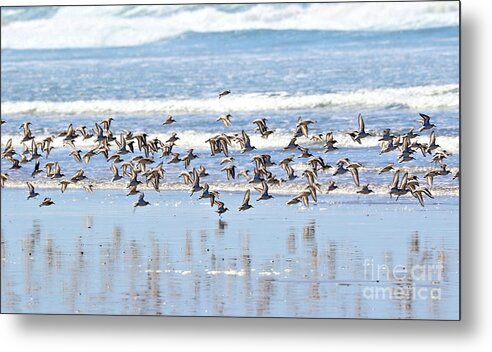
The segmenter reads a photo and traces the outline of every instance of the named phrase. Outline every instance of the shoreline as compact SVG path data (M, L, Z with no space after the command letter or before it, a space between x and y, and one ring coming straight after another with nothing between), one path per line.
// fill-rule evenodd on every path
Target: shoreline
M374 196L387 196L389 199L389 186L381 186L371 185L371 189L375 192L369 195L360 195L355 192L361 189L353 185L341 184L337 184L338 188L336 190L326 193L322 184L323 193L318 193L318 197L333 196L356 196L369 199ZM2 190L5 189L19 190L23 189L27 192L26 182L32 182L37 190L49 190L58 191L61 195L59 181L50 181L44 180L41 182L34 180L18 180L12 181L8 180L5 184ZM117 184L110 182L94 182L86 181L74 184L70 184L65 193L69 194L71 190L83 190L84 186L91 184L94 186L94 192L99 191L120 191L127 192L128 188L126 183L118 182ZM262 184L234 183L235 184L228 183L208 182L210 189L221 192L242 193L249 189L255 194L254 187L258 187ZM281 186L269 185L269 193L284 196L293 196L305 190L305 183L291 183ZM435 187L430 190L434 197L460 197L460 191L459 186L451 187ZM182 183L160 183L160 191L177 191L189 194L190 186ZM153 187L144 184L137 187L149 194L155 193L160 194ZM399 199L411 199L417 201L409 193ZM195 195L200 195L202 192L196 192ZM433 200L426 198L426 202ZM207 182L203 182L203 186Z

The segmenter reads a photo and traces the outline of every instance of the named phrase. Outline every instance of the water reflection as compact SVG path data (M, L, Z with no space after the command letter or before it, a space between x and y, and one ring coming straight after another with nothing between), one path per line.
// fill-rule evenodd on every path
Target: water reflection
M36 312L73 313L270 316L417 318L441 318L458 283L456 268L448 259L457 253L427 236L423 240L418 232L413 231L403 236L406 246L380 241L373 247L362 237L332 235L313 219L300 226L290 225L283 231L259 233L250 228L230 225L219 219L213 227L198 228L192 227L172 231L172 235L149 227L127 232L119 223L108 229L99 229L92 216L86 216L82 224L91 233L79 235L76 229L70 234L45 228L41 220L35 220L20 242L2 228L2 299L4 312ZM442 290L440 299L422 299L415 296L424 288ZM421 278L407 274L416 267L433 269L432 276ZM373 296L381 288L388 297L383 298Z

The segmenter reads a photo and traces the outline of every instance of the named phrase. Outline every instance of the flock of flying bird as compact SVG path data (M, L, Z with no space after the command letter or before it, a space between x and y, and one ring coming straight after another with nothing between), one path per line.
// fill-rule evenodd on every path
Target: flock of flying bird
M153 187L159 193L161 181L165 173L163 161L152 167L156 157L170 157L166 164L176 164L183 163L185 169L180 175L184 183L190 187L191 194L200 193L199 199L209 199L212 207L217 206L216 212L220 215L229 210L219 199L219 191L210 190L210 184L200 182L209 174L203 165L188 172L189 164L198 157L191 148L183 156L172 151L180 137L174 132L165 142L156 138L150 139L146 133L134 133L128 130L116 137L111 130L112 118L105 118L90 131L85 125L75 129L72 124L56 136L50 136L37 141L30 128L31 122L26 122L21 125L23 150L20 154L15 151L10 138L0 156L12 163L11 170L18 170L25 164L33 162L35 167L31 174L34 179L38 174L45 173L45 177L59 181L62 194L71 185L88 179L82 168L69 178L62 173L60 164L55 161L46 162L41 169L40 158L48 160L55 138L62 138L63 146L71 148L69 154L76 162L88 164L93 156L102 155L111 164L112 182L128 178L128 195L140 195L133 207L139 207L149 205L139 187L144 184L139 178L145 177L145 185ZM427 187L420 184L416 175L405 173L395 167L395 163L391 163L380 169L378 173L395 172L389 190L389 195L398 198L408 194L413 195L423 207L425 197L433 198L431 191L434 177L451 174L444 161L450 154L436 144L435 125L430 123L430 117L421 113L418 121L421 125L418 131L431 131L428 143L418 143L415 138L419 136L413 129L402 135L392 135L390 129L385 129L380 139L381 145L380 154L396 151L399 155L397 161L401 164L415 159L414 155L419 152L425 157L430 155L433 162L440 167L426 173ZM325 187L318 182L318 173L334 169L333 176L351 173L354 184L360 188L356 193L364 195L373 193L368 184L361 186L359 171L363 166L346 158L338 160L335 166L328 165L321 156L313 156L306 147L301 146L296 142L301 136L323 145L324 153L338 150L333 133L320 134L309 136L310 125L317 122L299 117L292 138L283 151L300 151L298 158L307 159L308 167L301 173L307 182L304 190L288 201L288 205L302 203L308 207L310 200L317 203L317 194L324 192L329 193L338 187L334 181L330 181ZM294 155L289 156L280 161L278 165L286 172L286 179L280 179L267 169L275 164L269 154L258 154L251 159L254 163L253 176L248 169L237 172L237 177L241 176L248 180L249 184L257 185L254 189L260 194L256 201L264 201L273 198L269 193L269 185L276 185L298 178L290 164L294 161ZM230 155L229 149L234 145L239 145L241 153L249 153L256 149L252 144L249 136L244 130L234 134L221 133L205 141L210 147L211 156L223 154L221 165L226 165L220 170L225 172L228 180L236 178L236 166L232 164L234 157ZM363 116L358 114L358 129L347 133L355 143L363 144L363 139L371 135L365 131ZM267 118L260 118L253 121L256 126L256 131L265 139L274 133L267 125ZM245 211L254 207L250 203L251 190L247 189L238 211ZM76 147L76 140L94 140L94 146L85 153ZM32 182L27 181L28 193L27 199L35 198L40 194L36 192ZM232 125L231 114L221 115L217 120L227 127ZM51 197L46 197L39 206L49 206L55 204ZM170 125L176 122L170 114L164 121L162 125ZM9 178L8 174L1 172L1 188ZM94 185L89 183L84 185L86 192L93 192ZM219 94L219 99L229 95L231 91L227 90ZM128 160L124 160L126 155L136 154L137 147L140 153ZM459 170L453 178L459 178Z

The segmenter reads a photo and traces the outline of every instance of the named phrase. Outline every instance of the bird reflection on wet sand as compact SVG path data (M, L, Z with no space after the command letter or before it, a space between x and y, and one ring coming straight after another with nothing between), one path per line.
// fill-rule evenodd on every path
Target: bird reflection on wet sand
M168 232L154 228L149 223L136 233L115 221L112 227L102 226L97 216L87 215L69 232L52 228L43 220L35 219L15 241L11 225L2 226L2 295L4 312L43 312L158 315L349 317L402 318L452 318L457 284L457 252L444 236L434 239L432 233L421 234L417 231L399 232L398 245L382 236L374 238L374 243L368 246L366 237L327 231L321 220L309 219L302 223L278 224L266 232L229 224L220 219L200 226L186 224L179 230ZM411 278L398 276L389 270L382 272L382 278L367 277L368 260L390 269L399 264L410 269L416 266L439 266L441 270L438 281L412 282ZM392 292L402 289L406 294L392 299L378 299L367 297L367 287L386 287ZM421 287L439 288L442 292L440 299L416 299L411 293Z

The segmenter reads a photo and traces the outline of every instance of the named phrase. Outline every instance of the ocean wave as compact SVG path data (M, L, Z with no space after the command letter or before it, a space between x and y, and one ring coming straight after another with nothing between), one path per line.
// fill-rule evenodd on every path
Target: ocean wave
M204 33L262 29L286 30L394 30L415 29L457 26L459 22L459 4L453 1L430 2L357 3L277 4L236 5L152 6L58 7L54 13L53 7L46 7L44 13L37 8L26 9L2 8L2 48L19 49L42 49L135 46L168 39L191 31Z
M115 114L156 114L169 113L173 114L200 113L210 113L267 111L311 109L320 109L330 107L390 108L395 106L412 109L457 109L459 105L459 87L456 83L445 85L432 85L395 88L362 89L358 90L332 93L303 95L290 95L284 92L273 92L242 94L232 94L226 98L218 100L216 96L208 98L196 99L165 99L157 100L147 99L125 100L86 100L61 102L47 101L6 101L1 103L2 114L69 115Z

